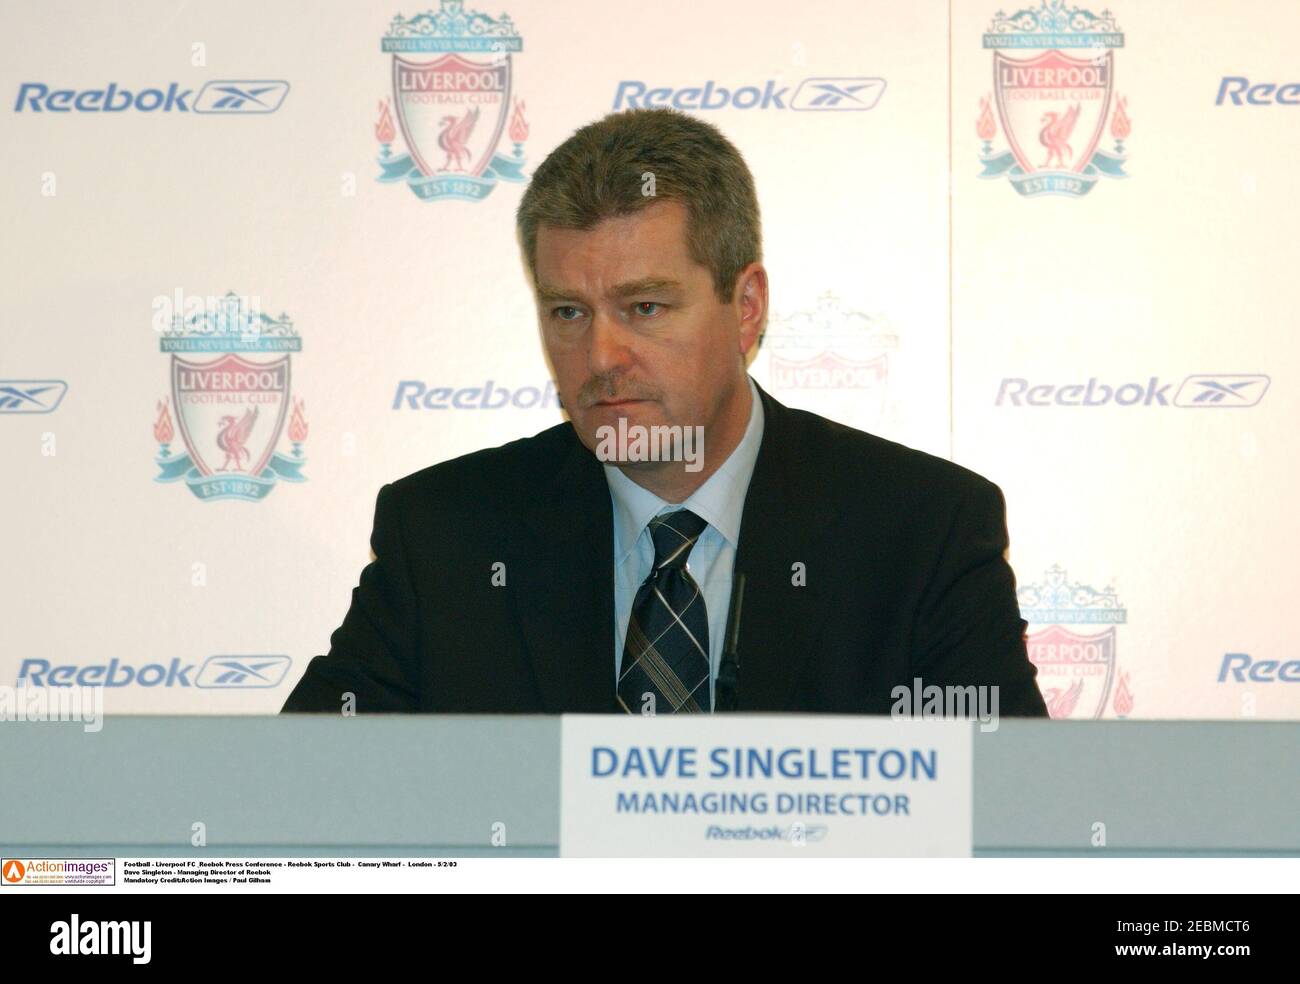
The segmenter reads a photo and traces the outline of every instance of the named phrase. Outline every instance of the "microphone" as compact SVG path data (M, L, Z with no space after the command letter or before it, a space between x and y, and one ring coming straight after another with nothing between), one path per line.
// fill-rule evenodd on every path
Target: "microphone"
M716 712L734 712L737 708L737 695L739 664L738 653L738 640L745 581L745 574L736 572L733 581L727 627L724 638L724 648L717 681L715 708Z

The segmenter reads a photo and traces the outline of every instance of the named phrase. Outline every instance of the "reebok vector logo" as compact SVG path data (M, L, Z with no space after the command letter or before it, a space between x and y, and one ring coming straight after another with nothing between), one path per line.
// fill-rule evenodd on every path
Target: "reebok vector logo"
M711 80L683 87L657 86L642 80L620 80L613 101L614 110L669 107L691 111L735 110L783 110L829 112L853 112L873 109L880 100L886 88L886 80L879 77L812 77L801 80L791 96L791 85L782 85L773 79L749 85L723 85Z
M1104 381L1096 377L1066 383L1037 381L1021 377L1005 377L1000 381L994 405L1017 407L1086 407L1119 406L1202 408L1246 408L1258 405L1272 382L1266 374L1194 374L1186 377L1178 384L1154 376L1138 381Z
M196 96L192 88L183 88L181 83L173 82L158 87L129 88L110 81L105 88L80 89L58 88L39 82L20 82L14 108L15 113L123 113L127 111L235 115L272 113L280 108L289 91L289 82L282 80L213 80L203 85Z

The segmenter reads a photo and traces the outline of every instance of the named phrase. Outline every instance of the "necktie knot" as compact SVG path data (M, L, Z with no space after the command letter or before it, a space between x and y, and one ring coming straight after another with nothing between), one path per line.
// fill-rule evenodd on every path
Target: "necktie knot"
M708 524L704 519L689 510L682 509L653 518L648 525L654 544L655 552L654 569L658 571L664 568L680 569L685 565L691 549Z

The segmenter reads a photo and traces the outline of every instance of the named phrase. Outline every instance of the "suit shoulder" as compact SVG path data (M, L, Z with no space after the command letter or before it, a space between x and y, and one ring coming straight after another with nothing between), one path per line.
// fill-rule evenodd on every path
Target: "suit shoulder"
M817 447L821 470L826 474L847 473L846 477L852 484L905 497L925 496L931 499L958 501L976 490L985 490L994 484L984 476L950 460L829 419L810 412L790 408L789 412L797 417L800 430L808 442Z
M517 439L496 447L481 449L429 466L395 480L391 484L394 496L403 500L436 496L443 505L460 503L477 508L493 504L510 505L559 467L578 440L572 426L565 421L530 437Z

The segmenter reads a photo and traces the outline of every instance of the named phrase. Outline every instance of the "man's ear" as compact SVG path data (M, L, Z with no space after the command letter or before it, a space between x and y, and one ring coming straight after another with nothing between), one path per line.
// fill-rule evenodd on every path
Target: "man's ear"
M746 267L739 275L736 290L736 300L739 306L740 317L739 334L740 354L746 355L757 348L765 332L768 314L768 283L766 269L759 263L755 262Z

